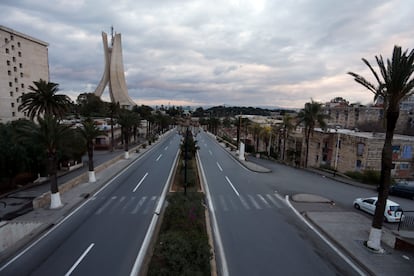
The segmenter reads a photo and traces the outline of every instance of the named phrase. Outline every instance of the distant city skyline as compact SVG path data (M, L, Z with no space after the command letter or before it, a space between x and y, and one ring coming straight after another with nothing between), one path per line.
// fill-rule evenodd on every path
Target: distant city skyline
M212 106L222 105L300 108L312 99L319 102L327 102L336 97L342 97L351 103L359 102L364 105L372 103L373 94L357 84L347 72L352 71L371 78L370 73L360 58L365 58L374 65L376 54L389 59L394 45L399 45L404 49L412 49L414 42L414 33L411 0L327 1L320 0L290 1L242 0L217 1L170 0L156 1L86 1L80 0L51 2L44 0L27 0L17 1L5 0L0 3L2 14L0 24L49 43L50 81L60 84L60 91L75 100L80 93L93 92L99 83L104 66L101 31L110 32L112 25L116 33L122 33L122 46L126 81L130 97L139 105ZM103 99L110 100L106 90Z

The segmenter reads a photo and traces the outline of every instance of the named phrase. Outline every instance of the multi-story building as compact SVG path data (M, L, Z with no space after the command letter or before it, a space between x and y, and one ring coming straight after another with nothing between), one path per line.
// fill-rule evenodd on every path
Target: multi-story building
M325 113L329 115L329 119L327 121L328 125L342 127L340 128L353 129L358 128L362 125L366 125L371 123L376 124L381 124L384 120L385 113L382 104L363 106L359 104L350 104L342 98L336 98L324 104ZM395 131L398 133L403 133L411 135L414 131L414 96L411 96L400 103L400 112Z
M48 43L42 41L4 26L0 25L0 122L3 123L25 117L23 113L18 111L19 101L19 97L28 91L28 87L40 79L49 81L48 48Z
M340 172L371 170L377 171L381 171L381 158L385 135L384 133L359 132L347 129L329 129L325 131L316 128L309 142L309 149L308 166L318 167L323 166L328 166ZM414 177L414 166L413 162L414 144L414 137L410 136L394 134L393 143L393 163L392 176L396 178L409 179ZM303 143L302 150L302 159L305 152L305 143Z

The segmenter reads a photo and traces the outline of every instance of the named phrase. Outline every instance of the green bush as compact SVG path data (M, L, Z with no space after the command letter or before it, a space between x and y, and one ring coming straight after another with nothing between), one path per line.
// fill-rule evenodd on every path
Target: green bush
M175 193L167 197L168 205L166 209L162 226L158 241L148 271L148 275L210 275L210 261L212 257L207 235L206 230L203 201L203 194L195 193L187 193L187 196L181 193Z
M378 185L380 181L380 173L379 171L369 170L365 170L361 172L357 171L349 171L344 174L354 179L363 183L375 185Z

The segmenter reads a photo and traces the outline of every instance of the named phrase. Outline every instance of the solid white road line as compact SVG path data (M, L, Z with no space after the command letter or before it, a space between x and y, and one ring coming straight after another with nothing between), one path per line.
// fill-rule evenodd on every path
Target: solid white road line
M211 150L209 150L209 154L212 155L213 155Z
M289 200L289 196L287 194L285 198L286 203L297 216L312 230L335 252L347 263L360 275L367 275L356 265L345 255L332 243L326 238L310 223L293 207Z
M65 275L66 276L72 275L71 274L76 268L79 264L92 248L94 245L94 243L90 244L89 246L83 253L71 268Z
M209 212L211 217L212 228L217 246L217 252L220 260L221 268L221 275L225 276L229 276L228 268L223 245L221 238L217 221L215 214L214 208L211 195L209 189L206 177L204 171L203 166L199 157L199 153L197 150L197 159L199 162L202 181L203 182L206 193L207 200L208 206L210 210Z
M219 163L217 161L216 163L220 171L224 171L223 170Z
M134 187L133 192L135 192L143 182L148 175L148 171L139 182L135 188Z
M239 196L241 195L239 193L233 185L232 183L226 175L225 177L227 181L230 185L238 197Z

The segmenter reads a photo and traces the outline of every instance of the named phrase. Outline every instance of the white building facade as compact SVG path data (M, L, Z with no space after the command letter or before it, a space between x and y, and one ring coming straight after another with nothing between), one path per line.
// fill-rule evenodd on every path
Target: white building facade
M28 87L40 79L49 81L48 45L48 43L42 41L4 26L0 25L0 116L0 123L4 123L21 118L25 118L25 114L18 111L19 101L19 97L25 93L29 92Z

